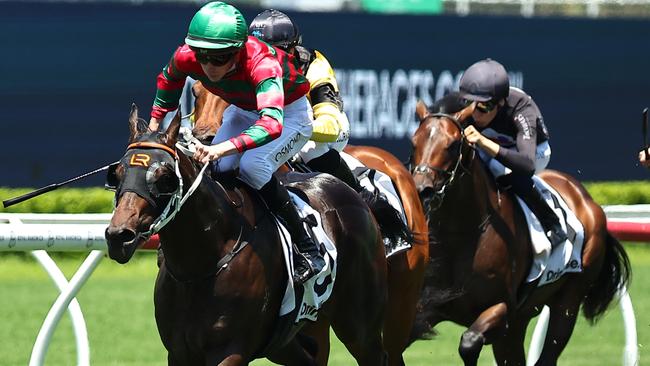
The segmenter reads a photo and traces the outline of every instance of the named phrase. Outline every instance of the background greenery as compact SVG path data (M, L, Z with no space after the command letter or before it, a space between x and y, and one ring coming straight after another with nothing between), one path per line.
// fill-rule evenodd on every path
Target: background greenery
M100 188L62 188L7 208L0 207L0 212L43 213L108 213L112 211L113 193ZM602 205L621 204L650 204L650 185L643 181L629 181L625 182L601 182L583 183L597 203ZM32 188L0 188L0 198L4 200L22 195L33 190Z

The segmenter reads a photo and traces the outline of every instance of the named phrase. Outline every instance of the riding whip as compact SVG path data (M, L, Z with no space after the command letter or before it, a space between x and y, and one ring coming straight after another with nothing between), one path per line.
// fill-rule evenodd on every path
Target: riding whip
M118 161L86 173L74 178L69 179L65 181L58 183L51 184L33 191L20 196L3 201L3 206L5 208L30 199L45 193L52 191L72 182L76 181L97 173L108 169L112 165L117 164L120 162Z
M642 127L643 139L643 152L645 155L645 160L650 162L650 158L648 158L648 109L647 107L643 109L643 123Z

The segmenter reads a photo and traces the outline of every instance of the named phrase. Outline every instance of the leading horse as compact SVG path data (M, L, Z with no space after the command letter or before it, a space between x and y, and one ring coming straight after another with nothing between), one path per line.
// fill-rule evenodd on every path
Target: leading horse
M266 357L277 363L289 365L325 365L315 360L314 355L329 335L329 324L360 365L383 365L387 360L382 344L381 331L386 295L386 263L380 233L373 216L354 191L341 182L330 177L314 175L288 177L305 179L289 185L321 215L324 229L337 247L337 273L331 296L323 305L311 334L315 335L316 346L304 336L282 338L274 349L269 347L279 323L280 306L289 277L282 256L280 237L274 219L256 194L231 176L216 182L203 173L176 145L180 124L179 113L165 132L148 132L146 121L138 118L135 105L130 116L131 137L128 149L115 171L116 207L106 232L109 257L124 264L152 232L152 226L159 231L164 257L156 281L154 297L156 320L161 339L168 352L168 365L247 365L253 358Z
M432 114L421 101L416 108L421 123L413 137L412 172L429 220L431 241L430 252L432 267L428 272L413 337L417 338L441 321L449 320L469 328L461 336L459 351L465 365L476 365L482 346L491 343L498 365L525 365L524 338L529 321L546 305L550 308L550 319L543 349L536 365L555 365L571 335L581 306L585 317L593 324L604 313L620 288L627 284L630 272L629 260L621 244L607 231L605 215L579 182L565 174L547 170L540 176L559 193L584 227L584 241L581 272L564 274L558 281L539 287L525 281L530 269L533 255L528 227L521 209L511 194L500 189L464 137L464 121L472 114L473 104L454 114Z
M393 366L404 365L402 354L407 347L424 278L424 273L429 256L428 235L428 226L415 184L410 173L394 155L380 148L368 146L352 146L348 145L344 150L370 168L382 172L390 177L400 196L408 226L413 235L412 249L396 254L388 258L388 301L383 331L384 346L389 356L389 364ZM222 99L208 91L199 81L193 85L192 91L196 99L194 113L194 122L193 135L205 143L210 143L220 125L222 114L227 105ZM327 362L328 348L319 353L319 361Z

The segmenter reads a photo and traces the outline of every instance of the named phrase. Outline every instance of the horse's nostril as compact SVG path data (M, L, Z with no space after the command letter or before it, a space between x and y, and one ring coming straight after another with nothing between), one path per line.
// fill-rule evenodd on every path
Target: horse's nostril
M107 240L124 243L127 243L132 241L135 239L136 235L135 231L125 228L112 228L110 227L106 229L105 236Z

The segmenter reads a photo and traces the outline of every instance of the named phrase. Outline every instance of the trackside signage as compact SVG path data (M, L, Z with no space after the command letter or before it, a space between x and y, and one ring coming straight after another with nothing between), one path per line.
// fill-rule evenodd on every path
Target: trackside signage
M356 69L336 69L335 71L344 103L346 113L351 123L351 132L352 138L372 139L400 139L412 136L419 125L414 112L417 100L422 100L428 105L453 90L457 90L459 81L464 72L447 70L438 71L410 69L398 69L392 72L388 70ZM511 86L523 87L523 72L519 71L509 72Z

